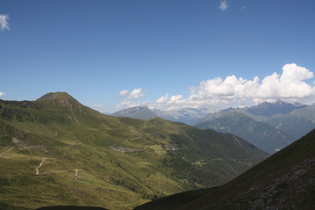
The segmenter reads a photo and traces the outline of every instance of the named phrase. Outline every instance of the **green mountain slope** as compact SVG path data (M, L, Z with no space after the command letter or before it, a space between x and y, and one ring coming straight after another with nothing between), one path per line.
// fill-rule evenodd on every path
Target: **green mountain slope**
M272 126L266 123L261 121L257 121L251 118L245 114L235 111L231 111L229 112L222 112L221 115L214 119L201 123L200 123L195 126L202 129L206 129L208 128L216 130L216 131L225 133L226 132L232 133L245 139L259 148L271 154L275 153L277 150L281 149L286 146L293 141L293 138L283 132L276 129Z
M298 139L315 128L315 106L308 106L303 108L294 110L291 112L285 115L276 115L271 117L266 120L266 122L272 125L278 129L289 134L295 138L296 139Z
M47 94L36 101L0 101L0 208L37 208L45 206L70 205L81 206L97 206L112 209L129 209L140 204L156 198L187 190L220 185L230 180L265 158L266 154L240 138L229 134L222 134L209 130L202 130L179 123L175 123L157 118L149 120L140 120L128 118L120 118L104 115L83 105L66 93L59 92Z
M159 199L141 206L135 209L141 210L148 209L204 209L313 209L315 205L315 178L315 129L312 132L267 159L236 178L230 182L219 187L186 192Z

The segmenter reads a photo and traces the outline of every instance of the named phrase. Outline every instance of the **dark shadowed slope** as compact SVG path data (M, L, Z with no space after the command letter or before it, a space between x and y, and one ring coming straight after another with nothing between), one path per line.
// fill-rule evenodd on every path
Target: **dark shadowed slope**
M228 183L220 187L202 190L192 191L174 195L151 202L137 208L137 210L146 209L313 209L315 205L315 129L307 135L269 158Z
M83 206L53 206L49 207L45 207L39 208L36 210L107 210L104 208L99 207Z

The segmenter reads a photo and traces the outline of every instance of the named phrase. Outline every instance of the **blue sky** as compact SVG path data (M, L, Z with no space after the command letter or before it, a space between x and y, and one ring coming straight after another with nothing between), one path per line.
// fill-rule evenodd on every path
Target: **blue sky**
M266 100L282 99L289 101L300 101L314 104L315 88L314 84L315 58L315 2L311 0L134 0L0 0L0 98L6 100L35 100L47 92L66 91L82 103L103 112L110 112L137 105L146 105L151 108L166 109L189 107L215 107L222 108L254 104Z

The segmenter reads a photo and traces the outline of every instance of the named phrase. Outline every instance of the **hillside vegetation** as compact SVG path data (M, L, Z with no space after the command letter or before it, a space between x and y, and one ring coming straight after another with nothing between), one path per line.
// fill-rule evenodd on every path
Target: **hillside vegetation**
M35 101L0 101L0 208L6 209L19 207L23 209L63 205L88 206L97 206L110 209L129 209L156 198L188 190L216 186L225 183L267 157L265 153L238 137L230 134L221 134L211 130L202 130L180 123L175 123L158 118L147 120L140 120L128 118L121 118L104 115L83 105L66 93L59 92L47 94Z
M219 187L185 192L160 199L136 208L138 210L153 209L157 210L162 209L179 209L183 210L188 209L253 209L314 209L315 203L315 152L315 129L312 132L267 159L231 181Z

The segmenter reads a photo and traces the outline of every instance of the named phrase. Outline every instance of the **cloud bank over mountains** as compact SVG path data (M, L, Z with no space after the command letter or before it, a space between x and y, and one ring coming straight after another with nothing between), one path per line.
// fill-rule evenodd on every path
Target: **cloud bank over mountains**
M309 83L309 80L314 77L314 73L307 69L296 64L293 63L284 65L282 69L282 74L274 73L265 77L261 80L256 76L251 81L234 75L229 76L224 79L219 77L212 79L201 81L199 85L200 86L190 87L190 95L186 98L182 95L175 95L171 96L167 93L159 98L155 101L142 101L145 96L141 88L135 89L129 93L128 90L124 90L119 93L124 99L116 108L120 109L125 108L142 105L145 105L152 109L168 110L173 109L179 109L187 107L198 108L214 107L221 108L250 105L256 104L265 101L273 101L279 99L290 101L300 101L306 103L315 103L315 89L314 82Z
M217 78L210 80L202 81L198 87L191 87L191 93L190 100L206 100L221 99L228 100L251 99L259 99L266 100L282 98L283 99L298 99L310 97L314 95L314 87L303 81L313 78L313 72L311 72L307 69L296 65L297 64L285 64L282 69L283 71L281 75L276 73L276 72L266 77L261 81L257 76L252 80L247 80L242 78L238 78L234 75L226 77L226 79Z

